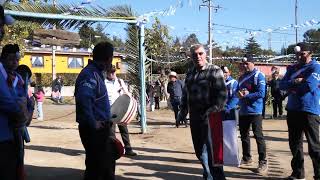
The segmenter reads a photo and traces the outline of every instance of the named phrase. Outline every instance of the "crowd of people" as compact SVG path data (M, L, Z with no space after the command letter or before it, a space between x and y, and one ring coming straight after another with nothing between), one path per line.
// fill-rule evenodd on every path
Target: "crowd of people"
M163 77L152 85L152 91L147 92L154 108L159 109L161 100L168 98L174 113L176 128L183 124L187 126L186 117L189 113L191 134L195 153L203 168L203 179L226 179L223 166L223 159L219 148L223 138L220 133L224 119L238 121L242 146L242 156L240 165L251 165L253 161L251 153L249 132L251 127L257 144L258 156L258 162L257 173L265 173L268 169L268 164L265 139L263 133L263 115L267 84L271 87L273 111L273 118L283 115L282 101L287 97L288 101L286 106L289 144L292 155L291 165L292 173L287 179L305 179L304 164L303 139L304 132L308 143L308 151L313 163L315 180L320 180L320 141L319 137L320 111L320 64L312 58L312 48L306 43L298 43L295 49L297 63L289 66L283 78L279 78L279 70L276 66L272 68L272 79L267 82L264 74L255 67L255 62L252 56L248 54L243 59L240 66L242 73L238 80L232 78L230 70L226 66L220 67L208 63L204 46L199 44L192 46L190 50L193 66L187 71L185 81L179 80L176 72L169 72L169 81L165 89ZM114 48L110 42L100 42L93 48L93 58L81 72L77 78L75 86L76 118L81 142L85 150L85 180L115 179L116 160L123 154L130 156L137 156L130 143L128 127L120 124L116 125L112 120L111 107L118 97L124 94L131 95L124 81L116 76L116 70L112 63ZM28 93L30 77L17 72L20 56L19 46L15 44L8 44L3 47L0 58L0 180L21 180L25 178L24 163L24 143L30 142L27 127L31 121L34 108L33 96L36 100L38 120L44 120L42 106L45 92L42 87L38 86L33 94ZM59 75L53 84L53 96L57 101L61 101L62 79ZM3 9L0 5L0 29L0 37L3 37L3 26L8 23L4 16ZM115 136L116 126L118 126L124 145L125 152L121 152L121 145ZM167 98L165 91L169 94Z
M206 53L203 45L194 45L191 49L192 60L195 66L188 71L182 90L182 95L179 102L178 114L176 117L176 122L184 121L188 112L190 117L190 125L193 143L197 158L199 159L203 167L203 179L225 179L225 175L223 171L223 163L219 162L219 141L221 138L219 134L212 135L212 131L222 131L214 128L218 125L219 113L223 120L238 120L242 146L242 156L240 164L242 166L252 165L253 161L251 153L249 132L251 127L257 144L258 156L258 166L255 171L258 173L264 173L268 171L268 164L265 139L263 133L263 119L267 85L271 87L271 91L273 110L273 119L283 115L282 102L288 96L288 100L286 108L289 142L289 146L293 157L291 162L292 174L286 179L305 179L304 167L303 142L303 133L305 134L308 144L308 151L313 163L314 173L314 179L320 179L320 149L319 134L320 112L320 93L319 89L320 85L320 64L314 59L312 59L312 49L310 45L306 43L298 43L295 49L297 63L288 66L287 71L282 80L279 76L279 67L272 67L272 76L271 80L267 82L264 74L255 67L255 62L252 56L248 54L244 57L240 66L242 73L238 80L233 79L228 68L224 66L220 68L216 66L208 64L206 60ZM180 89L175 91L180 93Z

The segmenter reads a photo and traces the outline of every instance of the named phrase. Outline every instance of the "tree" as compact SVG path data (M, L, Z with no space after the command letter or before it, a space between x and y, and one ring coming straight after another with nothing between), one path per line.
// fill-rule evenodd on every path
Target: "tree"
M196 44L200 44L200 43L196 35L197 34L192 33L192 35L191 33L183 43L183 47L187 49L188 51L192 45Z
M163 25L158 18L155 18L155 22L152 24L152 28L150 29L146 29L146 33L145 44L148 56L150 56L152 60L153 59L161 61L164 61L166 56L168 56L170 49L170 42L172 41L172 37L169 35L169 31L167 26Z
M80 47L82 47L89 48L94 42L95 33L96 33L93 28L88 26L88 24L87 26L86 24L82 26L79 30L80 39L81 39L80 43Z
M256 41L254 37L253 36L246 40L247 42L247 43L245 47L245 53L253 55L261 55L262 51L262 50L260 46Z
M6 27L5 25L5 35L3 40L2 43L1 41L2 45L11 43L14 44L18 44L22 52L24 51L26 43L25 42L26 40L30 40L33 38L31 38L34 29L38 29L42 27L41 26L39 23L24 21L16 21L13 25Z
M125 52L125 43L121 40L123 39L116 37L118 36L113 36L112 38L112 42L114 46L116 51L119 52Z
M297 44L293 44L289 45L287 49L286 48L287 54L295 54L294 49L296 45Z
M245 50L240 47L236 47L232 46L234 47L229 47L227 46L225 51L223 52L223 56L230 57L242 57L244 55L245 51Z
M111 42L111 39L106 35L108 34L104 33L104 26L103 28L102 24L98 23L95 29L95 35L93 37L93 41L94 45L98 43L103 41L107 41Z

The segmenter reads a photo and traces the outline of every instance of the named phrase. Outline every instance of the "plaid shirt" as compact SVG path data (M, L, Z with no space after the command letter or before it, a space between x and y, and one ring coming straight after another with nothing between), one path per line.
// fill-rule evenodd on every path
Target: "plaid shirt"
M199 110L202 112L216 112L220 111L224 108L227 98L227 90L226 88L222 70L218 66L206 64L203 70L198 71L197 69L193 68L186 74L185 85L183 92L180 112L182 116L186 117L188 110L192 112L193 111L195 112Z

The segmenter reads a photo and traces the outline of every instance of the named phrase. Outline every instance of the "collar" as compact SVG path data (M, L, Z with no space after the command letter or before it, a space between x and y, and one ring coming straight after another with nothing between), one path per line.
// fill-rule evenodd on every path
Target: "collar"
M0 70L6 81L8 77L8 75L5 69L4 68L2 63L0 61Z
M110 80L107 78L105 78L107 82L112 83L110 82L114 83L119 80L118 79L117 76L114 80Z
M228 76L227 80L226 78L226 82L227 82L233 79L231 76Z
M201 69L197 69L194 65L194 71L196 72L200 72L205 70L208 69L209 64L207 62Z
M248 75L256 72L257 70L255 67L252 71L246 72L243 74Z

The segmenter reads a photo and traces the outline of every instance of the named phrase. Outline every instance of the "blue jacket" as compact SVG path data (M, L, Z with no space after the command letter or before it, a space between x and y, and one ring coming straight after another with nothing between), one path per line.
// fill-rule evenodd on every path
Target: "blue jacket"
M280 89L284 90L288 90L288 101L286 109L289 111L297 111L308 112L313 114L320 115L320 88L319 90L320 84L320 64L315 60L313 60L309 63L304 65L298 64L292 65L287 67L287 71L280 83ZM293 81L297 78L303 78L305 81L299 84L294 84Z
M0 72L0 121L0 142L13 140L13 129L10 127L9 122L9 117L13 115L20 112L20 108L16 102L15 98L11 93L8 87L6 79L2 72ZM0 70L4 71L2 64L0 62Z
M104 83L104 78L102 73L102 69L99 69L98 65L93 62L94 61L89 61L88 65L82 70L77 78L75 88L76 112L76 120L79 124L89 128L95 129L96 121L109 121L111 116L110 110L110 106L106 87Z
M239 97L238 99L237 94L238 82L230 76L225 81L228 93L227 102L225 106L226 113L227 111L228 113L231 109L235 109L239 101Z
M241 115L262 115L263 103L263 99L265 96L266 82L265 75L261 72L256 69L255 69L251 72L246 73L241 76L240 77L238 81L239 83L237 91L244 89L248 90L249 94L245 95L242 99L239 99L240 110L239 113Z
M182 91L184 86L184 82L178 79L175 82L171 81L169 82L167 87L167 91L170 95L171 100L172 100L176 97L180 97L181 99L182 95Z

